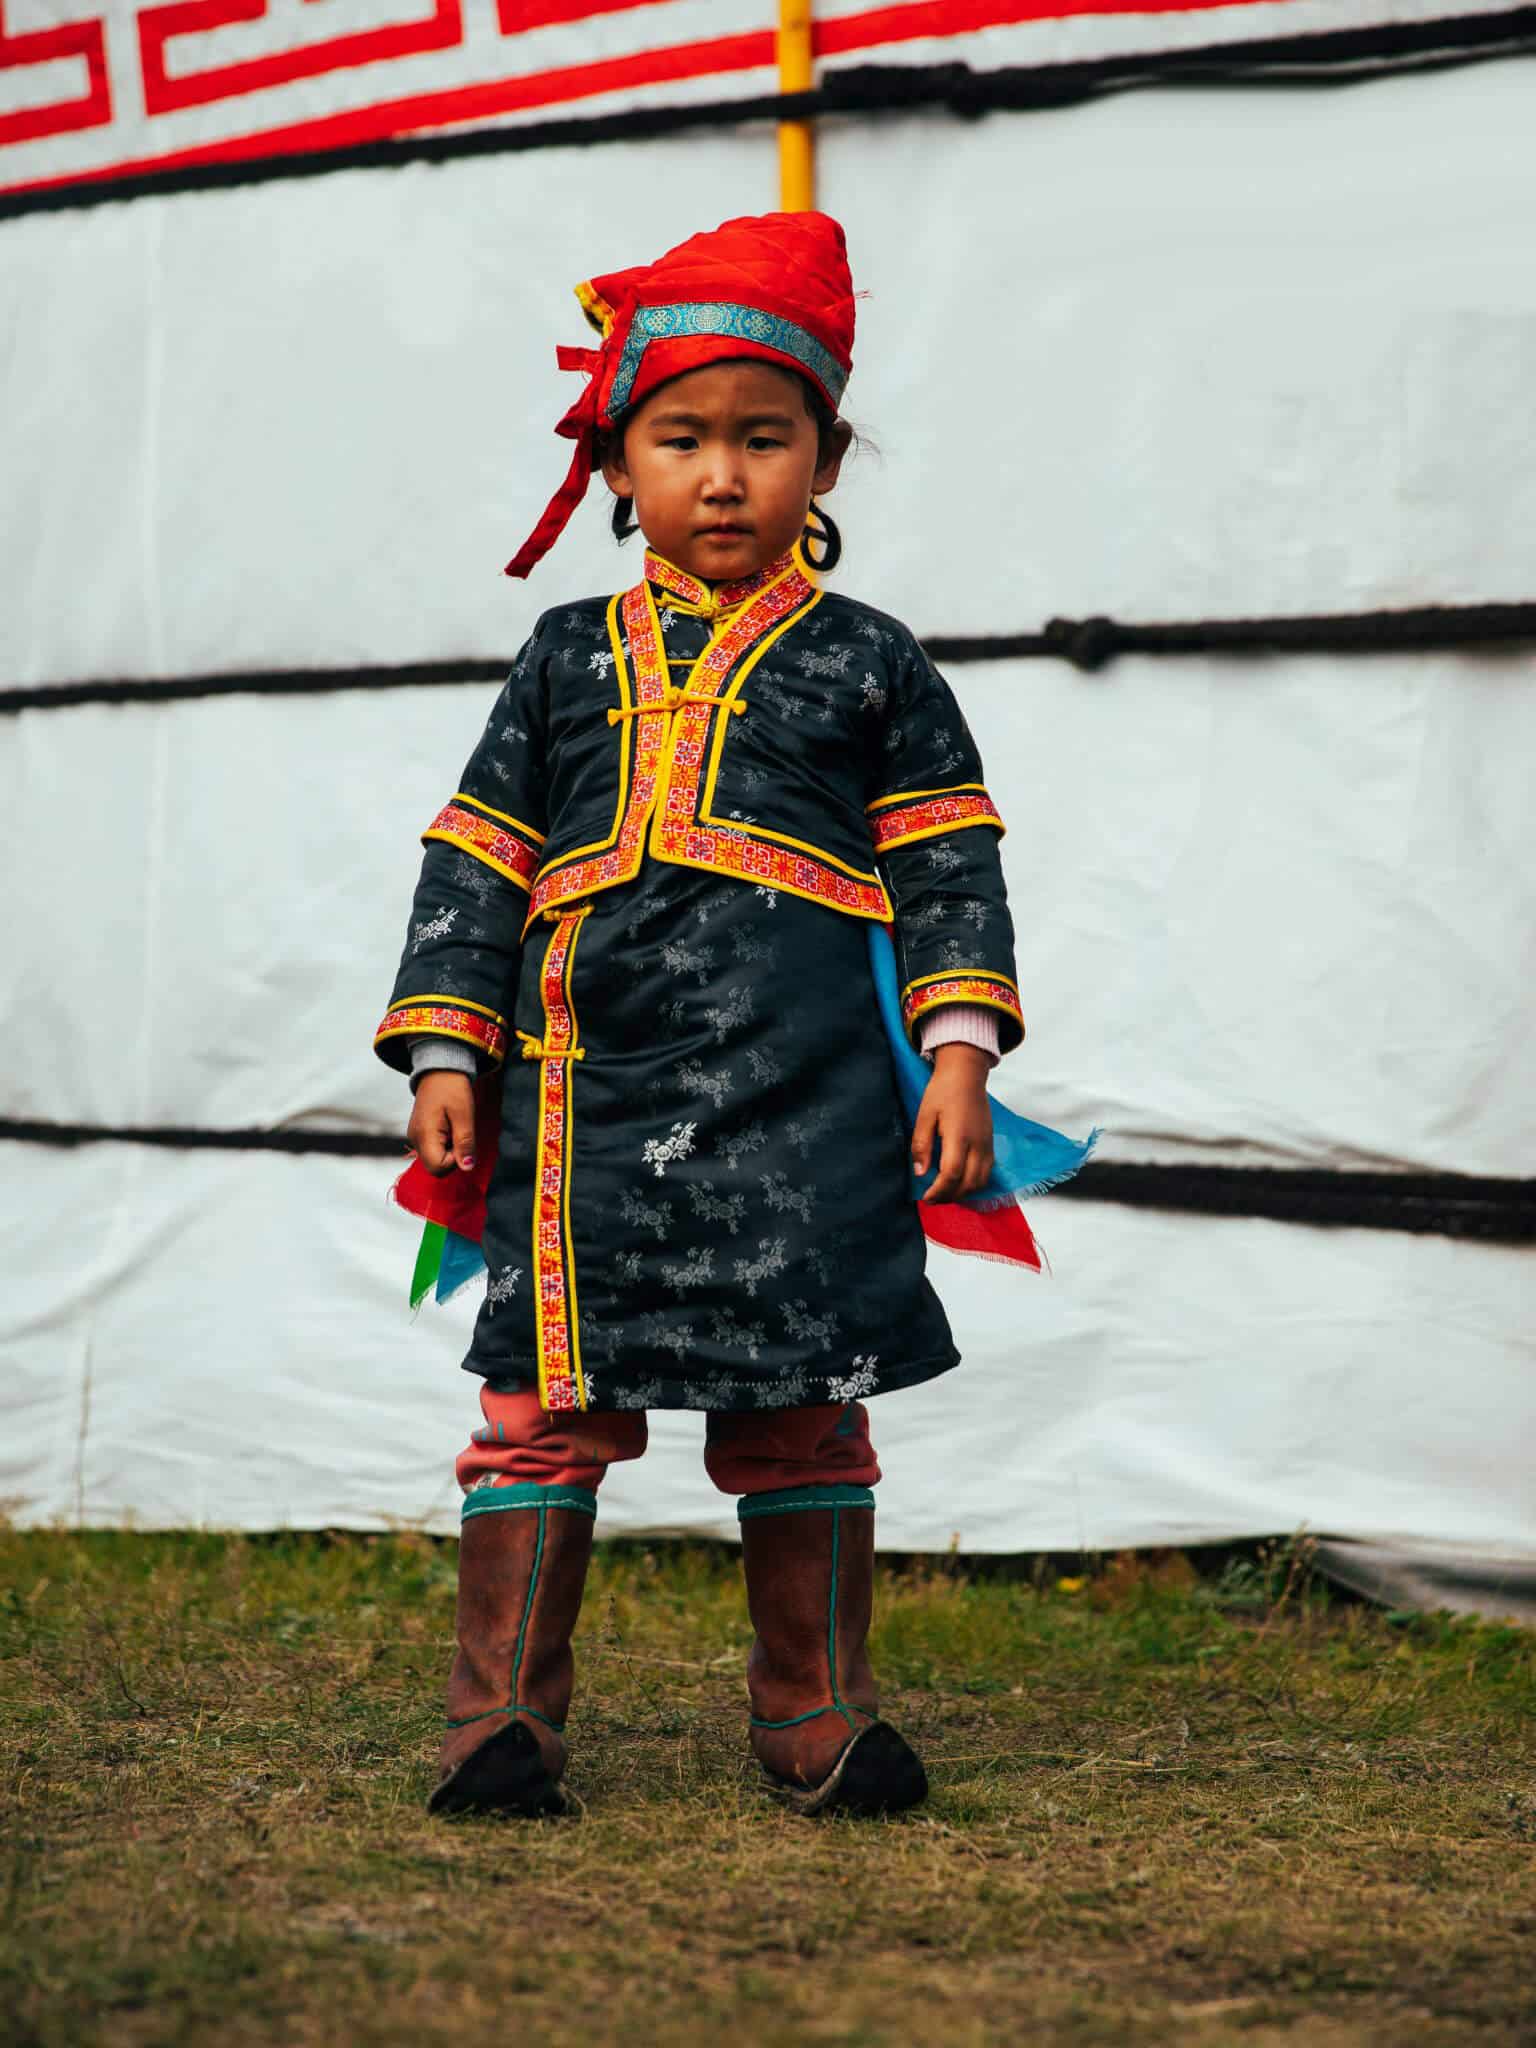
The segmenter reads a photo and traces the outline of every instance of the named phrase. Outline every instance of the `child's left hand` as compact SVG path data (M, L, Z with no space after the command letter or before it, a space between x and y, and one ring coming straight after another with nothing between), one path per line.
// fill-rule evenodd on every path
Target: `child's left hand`
M928 1171L938 1140L940 1172L922 1200L927 1203L944 1203L978 1192L989 1178L993 1163L992 1119L985 1088L991 1062L981 1049L957 1041L941 1045L935 1053L933 1074L922 1099L912 1139L912 1163L919 1177Z

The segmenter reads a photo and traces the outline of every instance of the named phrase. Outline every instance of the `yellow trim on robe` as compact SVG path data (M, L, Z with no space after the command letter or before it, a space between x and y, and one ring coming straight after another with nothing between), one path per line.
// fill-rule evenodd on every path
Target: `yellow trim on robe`
M580 1035L572 996L574 955L582 923L592 906L549 913L553 927L540 969L540 998L544 1019L544 1057L539 1060L538 1131L532 1211L532 1252L537 1370L540 1405L548 1411L552 1379L548 1355L550 1322L545 1274L556 1281L567 1368L561 1379L574 1391L574 1408L584 1411L588 1405L580 1352L576 1276L572 1250L570 1197L573 1126L573 1077ZM542 1237L543 1193L549 1169L549 1119L552 1097L558 1102L560 1125L558 1244L547 1258ZM561 973L561 1000L567 1024L555 1034L548 997L548 973L552 954L562 942L566 951ZM551 1036L569 1040L551 1048ZM562 1402L557 1412L570 1412Z
M504 824L510 825L520 834L538 846L545 843L545 835L513 816L495 809L480 799L461 790L455 792L453 802L466 804L483 814Z
M1020 996L1018 985L1008 976L987 969L955 968L917 978L903 987L900 998L903 1002L915 991L937 983L961 980L981 980L995 982L1011 990L1016 997Z
M444 994L440 992L429 992L402 997L390 1006L391 1010L409 1007L432 1006L461 1009L485 1016L499 1024L505 1025L506 1020L503 1014L490 1007L458 996Z
M931 799L963 793L977 793L991 795L985 784L978 782L951 785L938 789L916 790L879 797L866 806L866 815L891 807L899 807Z
M543 880L546 872L555 872L576 860L609 851L619 841L626 818L630 785L631 753L631 728L636 721L626 718L621 725L621 753L618 794L613 826L605 838L561 853L536 875L536 883ZM621 693L621 709L631 709L634 700L622 651L622 636L618 626L618 611L625 593L618 593L610 600L607 613L607 624L615 665L615 677Z
M453 846L482 863L526 892L531 893L532 884L528 878L507 864L497 859L470 840L458 834L428 828L421 836L422 843L440 843Z
M470 1044L498 1065L502 1064L504 1055L495 1051L481 1038L471 1033L417 1024L409 1024L389 1029L381 1029L375 1035L373 1042L376 1047L386 1040L402 1036L444 1038Z
M809 615L824 594L814 583L806 599L765 634L746 652L715 711L702 799L693 791L693 814L698 825L753 840L785 846L805 854L881 895L883 910L875 914L882 922L894 915L882 880L874 869L862 869L803 839L756 824L750 826L716 815L713 805L725 735L732 715L730 707L742 691L753 669L780 637ZM670 737L665 776L652 814L649 848L653 856L669 863L719 873L719 864L662 851L659 842L675 765ZM700 701L693 691L702 667L722 632L718 626L683 685L684 700ZM808 582L797 545L790 565L752 598L762 597L799 569ZM770 886L812 901L825 902L824 896L777 879ZM647 583L646 590L659 645L665 646L654 600ZM873 915L849 909L846 914Z

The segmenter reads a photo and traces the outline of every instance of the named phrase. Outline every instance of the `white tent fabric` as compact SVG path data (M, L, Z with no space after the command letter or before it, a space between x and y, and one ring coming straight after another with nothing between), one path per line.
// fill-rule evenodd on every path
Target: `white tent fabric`
M1525 259L1536 193L1528 66L1512 61L1317 95L1148 94L1044 117L832 127L821 152L824 201L845 219L864 304L851 409L882 443L839 492L850 587L930 633L1027 631L1053 612L1161 619L1528 596L1536 483L1526 399L1536 361L1536 276ZM26 219L0 225L1 681L507 657L545 604L631 576L594 503L526 591L496 575L564 468L553 342L580 338L569 283L662 246L710 218L770 203L770 158L746 135L371 172ZM1091 679L1051 662L955 669L1004 811L1030 1041L999 1077L1014 1104L1069 1129L1104 1123L1109 1156L1528 1172L1536 1075L1524 1008L1536 965L1536 877L1528 815L1536 699L1529 657L1124 661ZM1056 1271L1042 1282L935 1255L967 1366L875 1409L888 1546L1014 1550L1214 1539L1298 1528L1536 1553L1531 1258L1515 1249L1046 1201L1034 1210ZM366 1050L399 944L420 828L451 786L492 690L452 687L30 713L5 724L1 833L18 919L1 1000L7 1115L105 1124L399 1129L405 1095ZM385 1201L389 1162L5 1144L0 1216L14 1271L0 1299L0 1500L24 1521L452 1526L451 1458L474 1419L475 1382L455 1371L466 1312L403 1314L414 1231ZM727 1527L697 1464L698 1418L670 1418L605 1492L606 1529Z
M776 91L775 0L398 0L265 0L236 9L166 6L165 0L14 0L0 28L0 192L228 156L255 158L297 150L337 149L404 134L599 116L633 108L759 96ZM1030 66L1451 19L1487 11L1488 0L1149 0L1134 8L1107 9L1073 0L815 0L816 43L823 70L876 62Z
M1203 1220L1073 1202L1038 1209L1056 1276L1048 1281L938 1254L935 1263L967 1363L929 1386L875 1403L871 1416L882 1463L880 1539L890 1549L1069 1550L1203 1541L1306 1527L1386 1540L1423 1537L1530 1553L1529 1447L1536 1432L1536 1380L1511 1366L1511 1333L1529 1325L1529 1266L1517 1253L1386 1232L1309 1230L1255 1220ZM7 1429L0 1447L0 1499L19 1521L154 1526L456 1526L451 1461L477 1419L474 1379L458 1371L469 1307L404 1313L411 1230L385 1203L380 1163L158 1151L114 1145L8 1160ZM613 1471L602 1492L601 1528L732 1533L735 1510L701 1472L702 1416L656 1416L646 1458Z

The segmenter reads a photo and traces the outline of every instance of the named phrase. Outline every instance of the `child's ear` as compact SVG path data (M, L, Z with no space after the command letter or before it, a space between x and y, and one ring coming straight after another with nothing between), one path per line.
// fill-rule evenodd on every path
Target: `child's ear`
M842 464L853 439L853 428L839 417L827 432L827 451L818 464L812 482L813 496L823 496L834 487L838 480Z
M624 460L622 449L603 456L600 466L602 476L609 489L617 496L632 498L634 494L628 470Z

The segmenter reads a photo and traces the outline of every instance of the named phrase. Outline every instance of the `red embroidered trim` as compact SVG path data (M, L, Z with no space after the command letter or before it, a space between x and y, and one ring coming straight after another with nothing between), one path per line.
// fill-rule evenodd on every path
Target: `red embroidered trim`
M772 888L781 888L850 913L885 921L892 913L882 884L846 874L807 851L756 838L746 829L716 825L695 817L715 705L684 699L675 716L667 790L654 827L653 851L662 858L713 869ZM732 669L771 629L804 603L815 588L794 565L782 580L760 591L707 653L689 687L689 697L715 695ZM665 679L665 651L653 633L648 606L643 620L630 617L630 645L638 676L650 671Z
M391 1009L383 1019L375 1035L375 1045L386 1038L405 1033L440 1035L465 1040L479 1047L491 1059L499 1063L504 1056L506 1041L504 1022L499 1016L459 1007L445 1001L406 1001Z
M902 1020L910 1037L923 1017L936 1008L956 1003L981 1005L999 1010L1013 1019L1022 1035L1025 1027L1018 993L1005 978L975 973L960 973L936 978L908 987L902 994Z
M624 814L613 845L601 853L564 866L555 866L539 877L532 890L528 925L544 910L629 880L638 872L667 739L668 716L664 707L669 686L665 663L645 665L637 661L634 681L637 703L648 708L634 719L634 751ZM625 594L622 613L633 652L638 632L649 636L651 615L643 585Z
M987 825L1003 831L1003 822L991 797L983 791L943 793L908 803L897 803L871 817L871 830L877 854L902 844L970 826Z
M501 824L452 802L439 813L422 837L424 843L434 840L456 845L479 859L525 890L531 890L538 867L538 849Z
M793 554L787 554L750 577L737 582L712 586L688 574L663 558L647 550L644 561L644 573L647 581L682 601L711 613L728 611L739 606L792 566Z
M580 1371L575 1282L565 1224L570 1145L572 1057L576 1049L576 1022L569 994L568 973L583 910L560 917L546 952L541 976L545 1026L541 1063L538 1155L535 1176L533 1232L536 1325L540 1404L546 1411L571 1411L587 1407Z
M541 912L629 880L638 872L649 824L652 852L659 858L715 870L771 888L780 888L849 913L887 922L893 911L880 880L847 874L807 850L757 838L748 830L696 818L713 716L724 714L715 700L731 671L773 629L814 595L814 586L790 557L787 566L773 582L764 582L708 650L690 679L687 696L668 713L669 667L646 586L629 590L621 601L638 707L647 707L635 719L635 751L624 815L613 845L601 853L542 873L533 887L528 923ZM682 580L670 565L648 556L647 564ZM658 809L656 800L664 766L667 785ZM747 588L722 585L722 592Z

